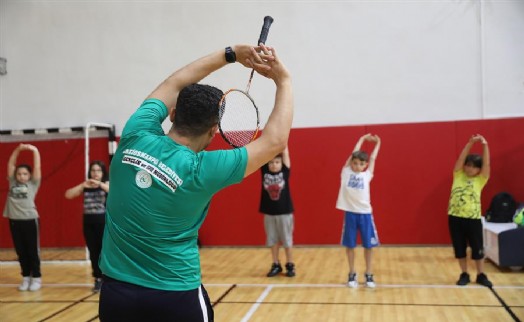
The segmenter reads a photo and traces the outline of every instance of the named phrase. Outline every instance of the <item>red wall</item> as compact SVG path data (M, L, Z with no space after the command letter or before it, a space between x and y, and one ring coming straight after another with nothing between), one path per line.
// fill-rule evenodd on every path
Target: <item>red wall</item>
M491 152L492 176L483 192L482 204L485 211L492 196L499 191L507 191L513 194L517 200L524 202L524 137L521 133L524 126L524 118L493 120L383 125L296 129L292 131L289 143L292 167L291 188L295 206L295 231L294 238L296 244L339 244L342 225L342 212L334 208L338 192L341 168L359 137L369 131L382 137L382 146L377 159L374 178L371 184L371 197L379 237L382 244L450 244L447 226L447 207L452 179L452 170L457 157L472 134L482 133L488 141ZM222 190L213 200L208 217L200 233L202 243L210 245L264 245L265 239L262 216L258 213L260 174L254 174L241 184ZM226 147L219 138L210 149ZM481 153L480 147L475 145L473 152ZM364 149L370 151L371 146L364 145Z
M38 147L42 161L42 183L36 198L36 203L40 218L41 247L69 247L85 245L82 233L82 220L83 202L82 198L68 200L64 198L64 194L67 189L85 180L84 147L84 139L69 139L67 140L39 141L32 142L26 141L22 143L31 143ZM0 208L3 212L8 190L8 182L5 180L8 158L19 143L0 143L0 167L2 180L0 180ZM108 164L108 138L95 138L90 141L91 160L101 160ZM0 218L0 248L13 247L7 218ZM17 164L22 163L32 164L32 156L30 152L22 151L19 156Z
M491 151L492 176L483 192L483 209L485 210L492 196L499 191L509 191L520 201L524 201L524 137L521 133L524 126L524 118L449 122L297 129L292 130L289 144L292 164L291 189L295 205L295 243L301 245L338 244L342 225L342 212L335 209L341 167L361 135L370 132L382 137L382 146L375 168L375 176L371 184L371 196L378 233L382 244L446 244L450 242L447 229L447 206L451 184L452 169L456 158L471 135L481 132L488 140ZM43 247L63 247L84 245L81 227L82 199L66 200L63 196L66 189L82 181L84 176L84 142L78 139L65 141L45 141L33 142L41 151L43 162L43 182L36 201L41 217L41 243ZM204 245L265 245L262 216L258 212L260 175L256 173L240 184L230 187L218 193L212 202L209 215L201 230L201 240ZM93 139L91 148L93 159L107 160L107 139ZM0 247L12 247L6 218L0 221ZM15 143L1 143L0 148L0 169L4 168ZM0 206L3 210L7 189L7 181L3 179L0 183ZM222 139L217 137L209 149L227 148ZM480 147L476 146L473 151L480 153ZM364 145L364 149L369 151L372 146ZM21 156L30 161L30 154Z

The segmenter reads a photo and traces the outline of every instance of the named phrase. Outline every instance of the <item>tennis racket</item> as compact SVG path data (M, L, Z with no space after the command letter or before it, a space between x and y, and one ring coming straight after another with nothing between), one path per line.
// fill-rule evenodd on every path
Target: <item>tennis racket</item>
M251 72L245 91L238 89L230 89L224 93L219 103L219 130L221 135L228 144L235 148L242 147L253 141L257 136L260 124L258 107L256 105L254 99L250 96L249 92L254 72L254 68ZM271 24L273 23L273 18L269 16L265 16L262 28L257 44L265 44Z

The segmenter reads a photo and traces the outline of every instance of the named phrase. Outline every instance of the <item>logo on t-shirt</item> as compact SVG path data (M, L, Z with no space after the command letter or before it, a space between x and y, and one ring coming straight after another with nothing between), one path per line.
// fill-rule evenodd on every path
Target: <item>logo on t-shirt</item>
M280 197L281 193L285 186L285 182L284 177L282 171L281 173L274 175L267 173L264 175L263 184L264 188L268 193L270 197L270 199L275 201L280 199Z
M362 176L354 175L356 174L351 174L348 183L348 187L356 189L364 189L364 179Z
M17 185L12 187L10 192L10 196L15 199L27 199L28 197L28 193L29 189L27 185L25 184L19 184Z
M144 170L139 170L141 171L138 171L135 177L135 181L138 187L143 188L149 188L152 184L152 180L151 176L148 172Z

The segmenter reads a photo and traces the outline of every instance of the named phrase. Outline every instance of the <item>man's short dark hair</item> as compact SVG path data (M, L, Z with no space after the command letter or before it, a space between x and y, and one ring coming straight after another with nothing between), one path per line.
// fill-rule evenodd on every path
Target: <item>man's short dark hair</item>
M483 161L481 156L478 154L469 154L466 158L464 164L465 165L470 165L477 168L482 168Z
M368 162L369 158L368 154L366 152L362 151L356 151L352 153L351 160L357 159L361 161Z
M223 93L220 89L208 85L192 84L182 89L178 96L174 120L174 126L176 131L182 135L186 136L195 137L199 136L205 133L219 122L219 103Z

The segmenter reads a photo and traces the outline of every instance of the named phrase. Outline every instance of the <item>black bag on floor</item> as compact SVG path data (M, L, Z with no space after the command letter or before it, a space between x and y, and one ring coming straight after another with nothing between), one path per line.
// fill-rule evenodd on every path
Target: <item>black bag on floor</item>
M491 201L490 205L485 215L486 221L494 223L508 223L512 222L517 206L516 202L512 195L506 192L500 192L493 197Z

